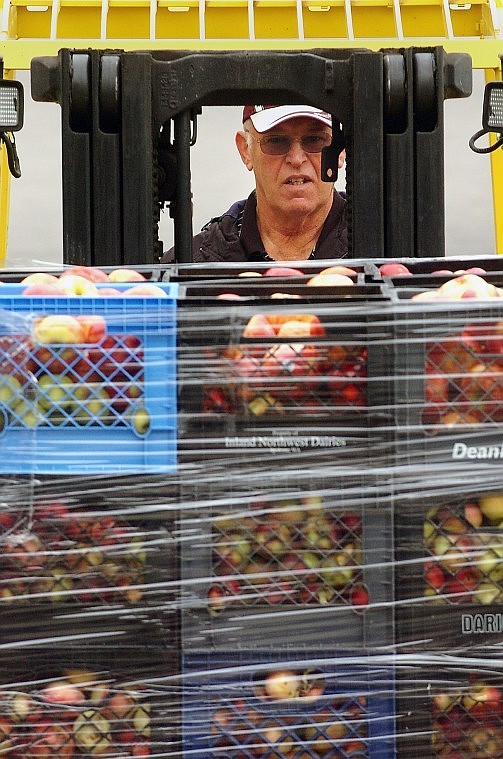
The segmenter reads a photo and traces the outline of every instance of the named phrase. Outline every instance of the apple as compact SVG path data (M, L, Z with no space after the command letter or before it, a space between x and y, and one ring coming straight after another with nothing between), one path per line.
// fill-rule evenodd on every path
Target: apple
M354 286L354 282L349 276L342 274L324 274L320 273L310 278L307 282L307 286L319 287L320 286Z
M293 699L299 696L301 680L298 674L294 671L281 669L272 672L267 675L264 680L263 684L265 697L273 701Z
M74 394L75 384L67 374L60 375L42 374L38 379L38 387L40 391L38 398L42 410L48 411L55 405L68 411L71 411L75 404L75 399Z
M476 725L473 729L468 732L464 745L466 748L466 752L465 756L474 757L483 757L483 759L498 759L501 755L501 749L503 745L503 729L499 726L494 726L488 725L480 726Z
M21 294L24 297L34 297L32 298L41 297L65 297L65 294L57 284L40 284L32 284L25 287Z
M108 282L109 278L108 274L99 268L82 265L74 265L65 270L60 276L60 279L66 276L70 276L77 275L95 283L100 282Z
M489 299L502 296L499 288L489 283L477 274L465 274L453 278L440 285L436 292L442 297L455 300L468 298L477 299Z
M382 276L396 277L399 276L412 276L412 272L408 268L407 266L401 263L387 263L379 266L379 271Z
M98 343L106 336L107 330L107 326L106 321L103 316L99 315L78 315L76 318L83 328L83 343Z
M264 314L253 314L248 321L243 329L242 336L246 338L266 338L275 337L276 331Z
M74 705L81 704L85 699L82 689L70 683L66 680L57 680L50 683L42 689L41 696L47 703L54 704L63 704Z
M61 276L58 280L57 286L62 292L71 297L75 296L80 297L96 297L99 293L95 283L84 277L74 274L68 274L64 276Z
M479 506L482 513L485 517L491 521L500 522L503 518L503 493L488 493L479 497Z
M302 276L304 273L300 270L296 268L277 265L268 269L264 272L263 276L268 277L272 276L277 277Z
M344 265L336 264L323 269L318 273L324 276L336 274L340 274L351 277L357 275L357 271L355 269L348 267Z
M36 319L33 325L32 332L33 338L37 343L44 344L75 344L84 342L84 331L82 326L76 318L70 315L62 314L54 314L41 317Z
M468 693L463 696L462 702L464 707L470 714L474 718L482 722L495 717L503 716L503 695L501 690L492 684L482 681L477 681L471 685Z
M20 284L25 285L56 285L58 281L58 277L49 273L43 272L33 272L26 276L20 280Z
M9 407L13 407L21 397L22 393L22 385L19 379L13 375L0 375L0 403L1 403Z
M123 294L121 291L115 288L107 287L99 287L98 290L98 297L113 297L122 296Z
M316 713L316 722L307 726L304 731L306 742L310 750L322 755L329 753L338 746L338 742L347 736L348 732L348 727L343 719L338 719L330 710L326 709Z
M483 520L483 515L479 504L475 502L469 502L464 505L464 517L471 527L478 528L482 526Z
M98 709L88 709L77 716L73 724L73 733L75 741L80 748L93 756L99 756L108 753L110 749L112 741L111 730L111 724Z
M142 282L146 281L146 277L138 271L129 268L121 267L111 271L108 275L108 280L113 283Z
M278 329L277 336L285 338L294 337L306 337L313 336L322 337L326 336L326 332L320 319L315 315L305 314L307 315L295 315L281 324Z
M133 427L137 434L141 436L146 435L150 429L151 423L150 415L147 409L143 407L138 407L133 413L131 419Z
M24 739L23 743L28 744L24 746L23 756L27 759L53 759L56 757L63 759L70 759L74 754L75 748L75 744L71 729L67 726L59 723L47 720L43 720L34 727L32 735L28 734L28 740Z
M145 282L142 284L136 285L124 291L123 294L126 297L151 298L168 298L167 292L157 285L149 282Z
M221 293L217 295L217 299L228 300L241 300L242 296L236 293L228 292L224 292L226 293Z
M78 397L79 403L75 415L75 417L80 424L85 424L95 421L100 421L104 422L109 421L109 410L110 398L108 393L104 387L93 391L89 385L79 385L80 392Z

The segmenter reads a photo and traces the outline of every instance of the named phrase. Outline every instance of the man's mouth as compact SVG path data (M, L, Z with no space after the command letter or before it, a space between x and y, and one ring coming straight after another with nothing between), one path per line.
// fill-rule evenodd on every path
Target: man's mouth
M309 180L305 178L291 178L286 181L286 184L297 185L301 185L307 183Z

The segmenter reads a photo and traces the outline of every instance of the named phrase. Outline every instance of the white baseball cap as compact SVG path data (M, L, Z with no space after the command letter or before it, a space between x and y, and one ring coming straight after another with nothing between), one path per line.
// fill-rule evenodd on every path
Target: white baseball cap
M305 117L312 118L332 128L332 118L331 114L309 105L291 105L277 106L249 105L244 107L243 114L243 124L246 120L251 119L253 125L257 132L262 133L290 119L300 117Z

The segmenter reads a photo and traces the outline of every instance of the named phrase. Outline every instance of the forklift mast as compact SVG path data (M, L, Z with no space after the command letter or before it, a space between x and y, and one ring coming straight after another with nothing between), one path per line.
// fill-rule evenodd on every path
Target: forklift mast
M333 140L322 156L323 179L333 182L337 177L337 155L346 147L346 184L349 226L349 255L354 258L442 257L445 253L444 226L444 134L443 101L472 94L472 60L467 53L446 53L442 47L395 49L313 49L301 51L231 51L150 50L129 52L122 50L61 49L57 56L35 56L30 67L33 100L58 103L61 107L63 185L63 256L66 264L123 266L157 263L164 252L158 229L161 209L167 205L174 220L175 258L180 264L192 261L192 204L190 148L197 138L197 119L206 106L307 103L333 114Z

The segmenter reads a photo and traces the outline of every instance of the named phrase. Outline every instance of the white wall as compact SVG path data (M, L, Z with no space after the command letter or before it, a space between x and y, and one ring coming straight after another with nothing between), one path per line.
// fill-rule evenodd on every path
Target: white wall
M16 136L23 177L11 183L11 207L7 267L37 267L62 260L60 109L58 105L31 102L28 72L20 72L19 78L25 83L26 102L25 127ZM494 254L494 230L489 155L477 155L468 148L468 139L480 128L484 83L482 71L474 71L474 93L469 99L445 101L446 221L446 253L451 256ZM234 133L240 126L240 108L215 108L206 108L203 115L198 120L198 141L192 152L192 173L194 216L193 226L196 232L210 217L227 209L234 200L246 196L252 187L251 177L239 159L234 144ZM161 222L160 235L168 248L172 240L172 223L166 211Z

